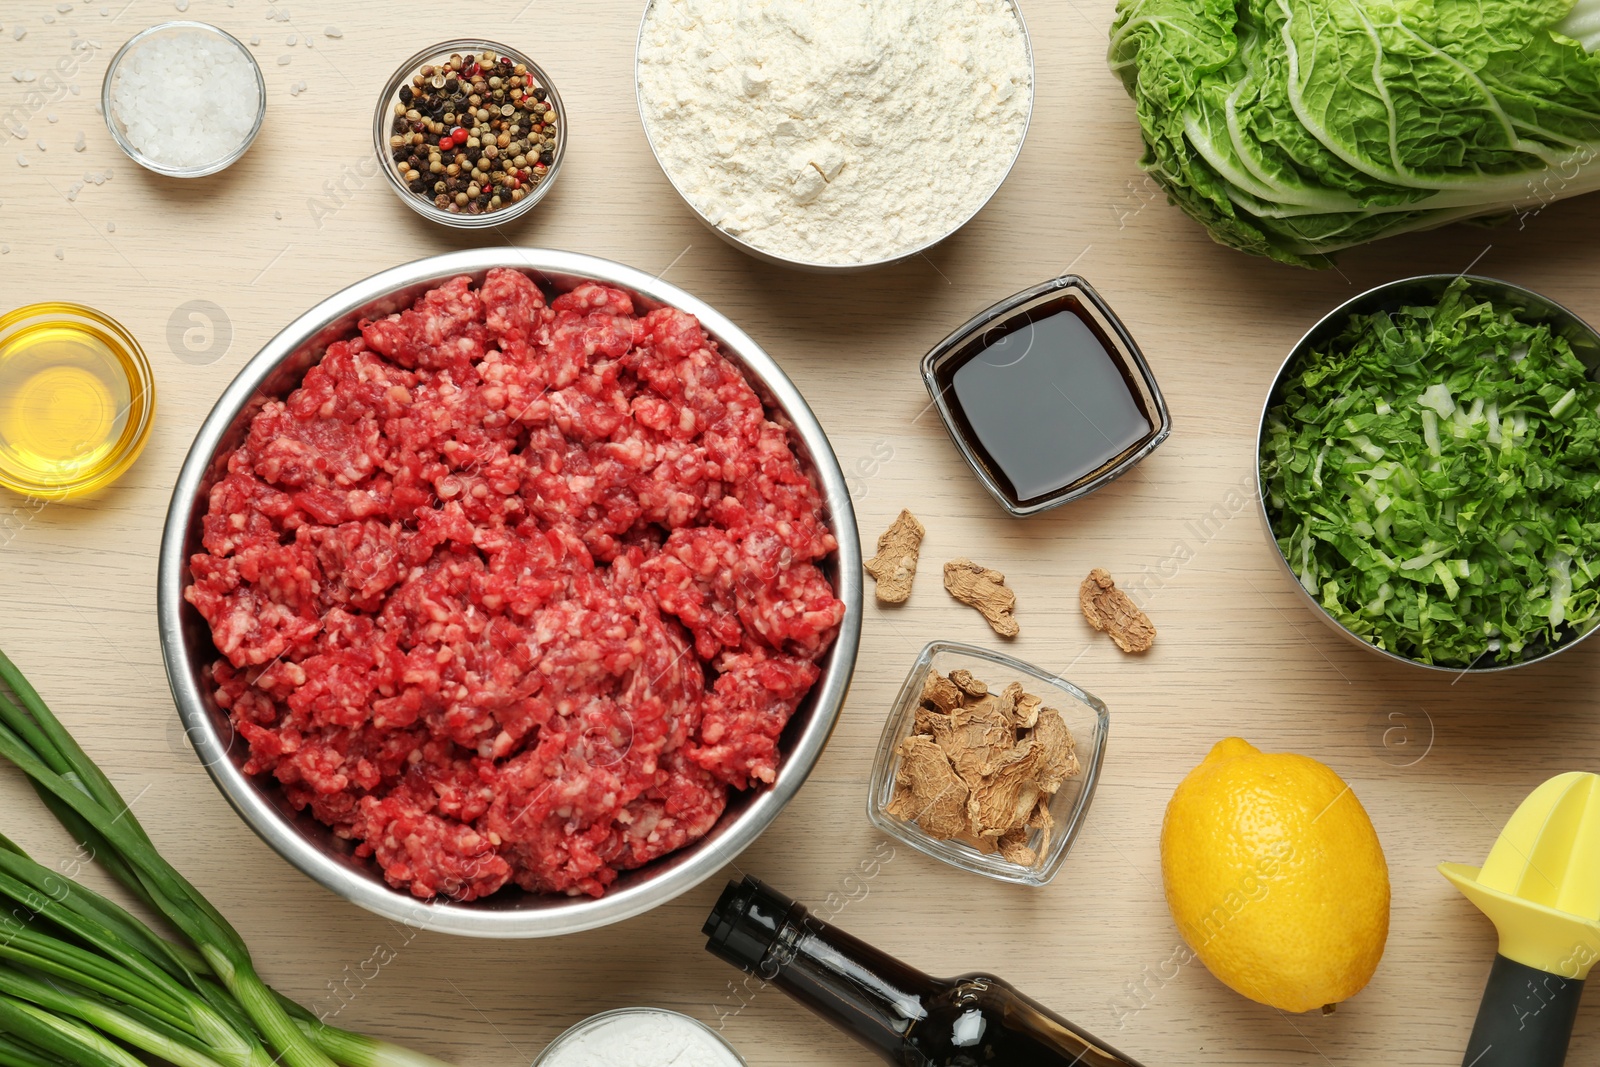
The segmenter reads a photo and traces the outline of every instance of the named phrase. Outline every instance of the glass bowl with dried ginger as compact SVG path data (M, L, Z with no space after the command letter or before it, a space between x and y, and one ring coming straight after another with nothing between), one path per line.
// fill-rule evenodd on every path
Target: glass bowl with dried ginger
M1071 683L1016 658L971 645L936 641L926 646L911 669L885 725L875 760L868 802L868 817L880 830L911 847L961 869L1017 884L1044 885L1057 874L1082 822L1100 775L1110 712L1102 701Z

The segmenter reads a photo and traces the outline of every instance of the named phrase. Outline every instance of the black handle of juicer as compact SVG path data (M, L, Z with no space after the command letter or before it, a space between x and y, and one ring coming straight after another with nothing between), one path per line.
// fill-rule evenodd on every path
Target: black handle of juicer
M1563 1067L1584 983L1579 979L1565 978L1514 961L1497 954L1489 976L1463 1062L1464 1067Z

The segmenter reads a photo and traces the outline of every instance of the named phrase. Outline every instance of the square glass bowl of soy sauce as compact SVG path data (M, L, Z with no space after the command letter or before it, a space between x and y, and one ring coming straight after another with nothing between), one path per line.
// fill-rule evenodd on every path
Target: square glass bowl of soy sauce
M1157 448L1171 433L1170 415L1154 376L1127 330L1095 290L1080 277L1065 275L1011 296L975 316L932 349L922 360L922 376L951 438L990 494L1014 517L1031 515L1083 497L1123 474Z

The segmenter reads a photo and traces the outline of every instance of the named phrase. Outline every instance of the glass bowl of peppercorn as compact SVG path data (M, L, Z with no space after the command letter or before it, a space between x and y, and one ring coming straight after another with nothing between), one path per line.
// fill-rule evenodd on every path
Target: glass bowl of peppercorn
M408 207L434 221L459 228L483 228L508 222L531 210L548 192L561 166L566 140L566 121L559 95L545 72L526 55L497 42L462 38L432 46L404 62L386 84L375 113L374 144L390 184Z

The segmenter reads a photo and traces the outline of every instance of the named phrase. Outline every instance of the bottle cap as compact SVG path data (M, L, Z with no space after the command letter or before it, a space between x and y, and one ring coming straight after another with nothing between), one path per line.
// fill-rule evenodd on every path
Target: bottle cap
M758 971L794 906L794 902L753 877L746 876L742 882L731 882L723 893L703 926L703 933L708 936L707 950L727 962L748 972Z

